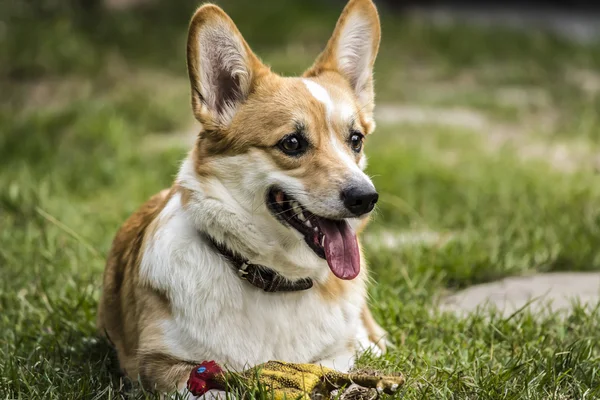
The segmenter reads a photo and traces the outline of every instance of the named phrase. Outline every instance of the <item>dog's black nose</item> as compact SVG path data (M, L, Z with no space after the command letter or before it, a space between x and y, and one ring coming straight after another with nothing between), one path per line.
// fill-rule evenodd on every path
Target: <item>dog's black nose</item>
M378 200L378 193L371 187L352 186L342 191L341 196L345 207L356 216L360 216L372 211Z

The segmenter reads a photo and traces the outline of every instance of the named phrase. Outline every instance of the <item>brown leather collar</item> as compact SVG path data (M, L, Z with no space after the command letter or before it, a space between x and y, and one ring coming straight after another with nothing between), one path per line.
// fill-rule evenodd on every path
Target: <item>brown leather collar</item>
M241 279L246 281L254 286L267 292L284 292L303 291L312 288L314 282L309 278L305 278L294 281L290 281L275 271L264 266L250 263L244 258L223 245L218 243L209 236L208 237L214 247L227 259Z

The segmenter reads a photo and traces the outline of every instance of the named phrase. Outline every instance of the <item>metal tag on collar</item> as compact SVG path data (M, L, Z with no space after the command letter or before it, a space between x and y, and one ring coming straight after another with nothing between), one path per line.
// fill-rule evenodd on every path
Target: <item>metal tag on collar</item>
M248 262L244 261L241 265L239 269L238 267L237 273L240 279L246 279L246 275L248 275L248 274L247 270L249 266Z

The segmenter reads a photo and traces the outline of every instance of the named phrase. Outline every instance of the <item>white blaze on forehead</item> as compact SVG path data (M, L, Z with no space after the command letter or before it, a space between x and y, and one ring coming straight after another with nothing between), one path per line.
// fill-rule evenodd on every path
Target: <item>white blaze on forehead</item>
M354 105L344 99L339 99L339 95L335 102L326 88L318 83L308 79L302 79L303 82L311 95L325 106L326 114L328 118L332 117L341 122L350 124L357 115Z
M333 109L333 102L329 94L325 88L319 84L311 80L307 79L303 79L303 82L311 94L319 101L325 105L326 110L327 114L331 113Z

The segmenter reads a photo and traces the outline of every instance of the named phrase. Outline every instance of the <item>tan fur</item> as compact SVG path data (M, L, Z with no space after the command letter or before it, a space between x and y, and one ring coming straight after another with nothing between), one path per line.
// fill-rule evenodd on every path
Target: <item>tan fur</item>
M329 274L327 279L324 284L317 284L316 288L325 299L333 302L337 301L341 298L345 297L347 292L352 290L361 289L364 285L363 281L366 274L364 267L361 276L352 281L344 281L337 278L331 273Z
M99 333L107 338L116 347L122 372L131 378L139 376L141 381L147 388L165 391L177 389L187 376L191 368L199 362L190 362L169 357L163 343L162 332L157 324L170 316L169 302L166 296L155 289L145 286L138 276L141 255L145 246L146 239L158 226L158 215L170 198L176 191L176 186L172 190L166 189L154 196L127 220L116 235L107 263L104 276L103 293L99 306L97 325Z
M192 195L191 191L177 184L174 185L174 190L179 193L181 194L181 203L183 207L185 207L190 203L192 196Z
M256 57L231 20L219 7L206 5L198 9L190 23L188 45L188 68L192 89L192 108L203 129L191 153L195 172L200 178L213 176L216 172L213 164L220 156L258 152L280 169L298 178L311 193L318 194L330 190L331 185L346 180L347 170L332 156L334 152L329 135L329 122L338 140L344 144L349 128L358 130L366 135L373 131L372 104L360 104L349 82L342 76L336 63L333 50L339 40L341 26L350 13L358 11L367 16L376 28L376 35L372 38L373 54L372 66L379 43L379 26L377 14L370 0L351 0L342 15L328 46L304 76L314 79L328 91L334 99L351 99L355 116L352 127L343 121L327 121L322 104L310 94L300 79L283 78L276 75ZM97 326L100 333L107 336L117 349L121 370L134 379L138 376L146 387L162 391L168 391L183 386L191 368L202 360L183 360L170 356L163 340L160 323L172 315L167 293L162 293L141 280L139 276L140 263L149 238L166 222L157 218L171 197L179 193L184 208L194 200L189 189L182 187L176 182L171 189L165 190L154 196L128 219L117 233L107 260L102 295L99 306ZM195 40L206 27L232 30L243 48L249 70L247 76L240 78L240 87L252 94L237 111L231 123L226 126L204 103L198 83L203 73ZM296 159L284 155L274 147L281 137L295 130L294 120L307 121L306 133L314 146L309 155ZM343 281L330 274L326 282L315 287L329 302L341 301L349 291L365 291L366 272L353 281ZM374 320L366 306L362 312L362 318L370 338L381 337L383 330ZM363 155L349 153L358 163ZM291 121L286 125L281 121Z
M370 340L378 346L381 350L385 351L387 346L386 340L384 339L387 335L384 329L375 321L369 308L365 306L362 311L361 317L367 331Z
M119 355L121 368L125 374L137 375L137 366L136 353L138 348L139 332L139 313L138 309L140 302L137 296L139 288L139 279L138 275L140 258L147 229L168 199L170 191L164 190L154 196L127 220L116 235L108 258L104 275L102 298L100 300L97 324L99 332L107 337L115 346Z

